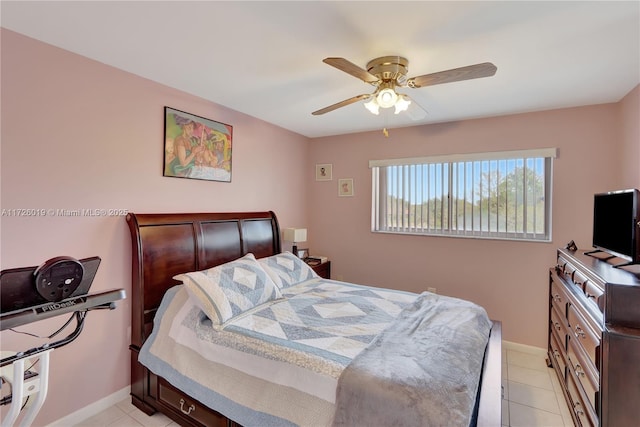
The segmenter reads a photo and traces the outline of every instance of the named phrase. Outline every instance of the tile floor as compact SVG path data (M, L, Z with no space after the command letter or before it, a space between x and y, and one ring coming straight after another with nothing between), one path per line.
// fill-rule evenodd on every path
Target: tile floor
M554 370L546 365L546 353L539 351L532 352L527 348L516 346L511 346L503 344L502 373L502 379L504 394L502 406L502 420L503 426L521 427L570 427L574 426L569 410L558 380Z
M527 347L511 346L506 343L503 347L502 379L504 390L504 398L502 406L502 426L523 427L561 427L574 425L558 381L553 370L546 366L544 353L540 351L530 351ZM161 413L150 417L131 405L130 399L126 399L98 414L76 425L75 427L176 427L179 426Z

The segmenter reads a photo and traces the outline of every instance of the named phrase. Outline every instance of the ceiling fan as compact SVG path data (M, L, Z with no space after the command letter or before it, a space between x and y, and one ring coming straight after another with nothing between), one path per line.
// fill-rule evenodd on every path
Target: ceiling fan
M409 60L399 56L384 56L372 60L367 63L366 70L343 58L335 57L325 58L323 62L364 81L376 87L375 91L370 94L361 94L313 112L312 115L321 115L362 100L367 100L365 107L374 114L379 114L379 107L386 108L395 107L395 114L407 110L412 101L408 95L396 92L397 87L417 88L478 78L494 76L498 68L490 62L477 64L409 78L407 76Z

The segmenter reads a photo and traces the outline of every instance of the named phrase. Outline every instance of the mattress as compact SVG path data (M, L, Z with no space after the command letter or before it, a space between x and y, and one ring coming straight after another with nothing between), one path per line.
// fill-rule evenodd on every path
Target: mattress
M171 289L165 295L156 315L153 332L141 349L139 361L149 369L182 391L225 416L245 426L283 426L287 425L316 426L332 425L336 409L336 392L341 377L354 360L370 351L369 345L390 328L407 329L396 320L420 298L420 305L432 305L445 298L431 294L429 299L413 293L372 287L324 279L315 278L282 290L283 298L268 302L238 316L225 324L223 329L212 327L211 322L190 299L182 284ZM474 360L480 358L469 379L471 385L477 387L481 368L482 356L491 325L487 318ZM418 336L407 333L408 341L415 341ZM462 410L468 412L473 410L467 402ZM418 347L411 352L421 352Z

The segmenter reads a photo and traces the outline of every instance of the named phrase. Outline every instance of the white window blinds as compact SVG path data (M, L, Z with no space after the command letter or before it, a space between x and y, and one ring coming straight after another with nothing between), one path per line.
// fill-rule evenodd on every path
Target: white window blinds
M551 240L551 192L552 160L558 154L555 148L543 149L380 160L370 161L369 165L372 171L372 231L450 236L497 238L547 241Z

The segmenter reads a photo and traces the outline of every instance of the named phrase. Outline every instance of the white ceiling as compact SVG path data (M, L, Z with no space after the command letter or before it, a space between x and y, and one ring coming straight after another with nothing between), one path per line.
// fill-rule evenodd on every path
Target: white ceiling
M640 2L456 1L401 2L397 1L298 1L294 2L150 1L129 2L121 1L21 2L1 1L1 26L6 28L211 101L309 137L314 137L431 123L618 101L640 82ZM311 116L311 112L353 96L373 92L374 87L321 62L324 57L343 57L364 68L369 60L384 55L400 55L409 59L409 77L485 62L493 62L499 70L491 77L405 91L429 113L423 120L414 121L406 114L373 116L359 102L320 116Z

